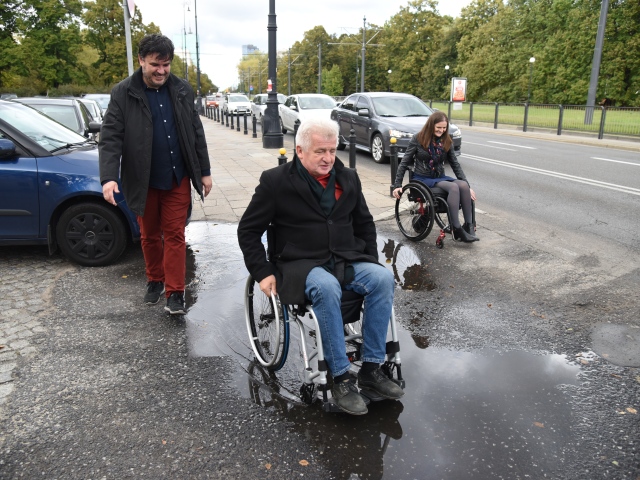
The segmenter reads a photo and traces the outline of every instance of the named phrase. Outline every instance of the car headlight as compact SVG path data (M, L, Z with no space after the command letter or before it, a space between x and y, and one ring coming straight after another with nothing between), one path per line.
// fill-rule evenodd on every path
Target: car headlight
M461 138L461 131L459 128L455 128L450 134L452 138Z
M406 132L401 131L396 129L390 129L389 132L390 136L398 138L407 137L412 137L413 135L412 133Z

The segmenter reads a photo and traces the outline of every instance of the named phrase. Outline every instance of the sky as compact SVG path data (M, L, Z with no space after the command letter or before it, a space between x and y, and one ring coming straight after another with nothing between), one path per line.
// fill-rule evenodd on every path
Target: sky
M154 23L161 29L162 33L170 38L181 35L185 26L187 33L193 31L191 42L195 43L195 11L197 7L197 21L201 72L206 73L216 86L222 89L236 85L238 81L237 66L242 57L242 45L253 44L263 52L268 52L268 25L269 0L239 0L226 2L197 0L135 0L136 9L140 11L144 24ZM277 30L277 51L284 51L303 38L305 32L318 25L323 25L328 34L357 33L363 25L363 16L368 23L381 26L407 4L407 0L275 0ZM472 0L440 0L438 10L441 15L459 16L461 8L470 4ZM177 54L183 45L174 41Z

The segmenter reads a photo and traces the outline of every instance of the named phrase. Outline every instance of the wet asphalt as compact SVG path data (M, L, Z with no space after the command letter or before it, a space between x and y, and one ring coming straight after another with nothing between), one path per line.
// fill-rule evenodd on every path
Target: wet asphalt
M162 305L143 306L144 266L139 246L132 246L116 265L97 269L78 268L38 247L15 247L0 250L1 293L8 302L3 310L0 389L7 390L0 411L0 478L288 478L339 479L376 478L446 479L470 478L635 479L640 478L640 350L637 344L640 318L637 296L639 269L589 285L596 269L588 262L564 264L556 257L511 238L490 216L480 220L481 244L463 245L448 241L443 251L436 248L430 238L417 244L404 241L392 220L377 220L380 257L396 278L395 308L407 388L403 401L375 403L365 417L323 413L318 405L307 406L299 400L300 362L295 335L286 368L273 375L252 362L242 306L246 272L235 240L235 222L221 223L207 219L217 208L236 216L244 200L232 198L214 205L204 203L202 219L188 226L188 314L185 318L167 316ZM533 264L548 275L529 277L526 271ZM248 193L251 183L236 179ZM229 190L218 185L220 198ZM374 206L382 214L385 203Z

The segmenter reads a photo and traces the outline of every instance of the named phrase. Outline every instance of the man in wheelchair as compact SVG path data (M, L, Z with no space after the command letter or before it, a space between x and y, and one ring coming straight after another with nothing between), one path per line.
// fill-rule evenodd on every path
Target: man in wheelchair
M349 374L350 363L347 357L340 304L343 290L353 291L365 297L363 324L362 366L358 374L358 387L371 390L383 398L397 399L403 396L403 390L379 369L385 360L386 334L391 316L395 286L392 273L378 263L375 223L364 198L360 181L356 172L347 168L335 155L338 137L338 125L325 118L304 120L297 133L294 161L263 172L252 199L239 224L238 237L248 271L265 295L277 294L283 304L302 305L310 301L318 318L325 360L333 379L332 397L342 411L356 415L367 414L367 406ZM274 234L273 257L268 261L261 238L270 224Z

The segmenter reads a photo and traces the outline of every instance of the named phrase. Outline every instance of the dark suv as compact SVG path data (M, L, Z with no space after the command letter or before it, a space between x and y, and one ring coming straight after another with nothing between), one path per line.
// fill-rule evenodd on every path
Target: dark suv
M393 135L397 140L398 157L402 158L412 136L420 131L433 111L423 102L418 98L410 94L385 92L354 93L331 111L331 118L339 124L339 142L338 149L342 151L349 142L349 138L351 127L355 132L357 148L370 152L375 162L384 163L388 161L390 153L390 139ZM449 132L453 140L454 150L457 156L461 154L461 133L459 128L451 122Z

